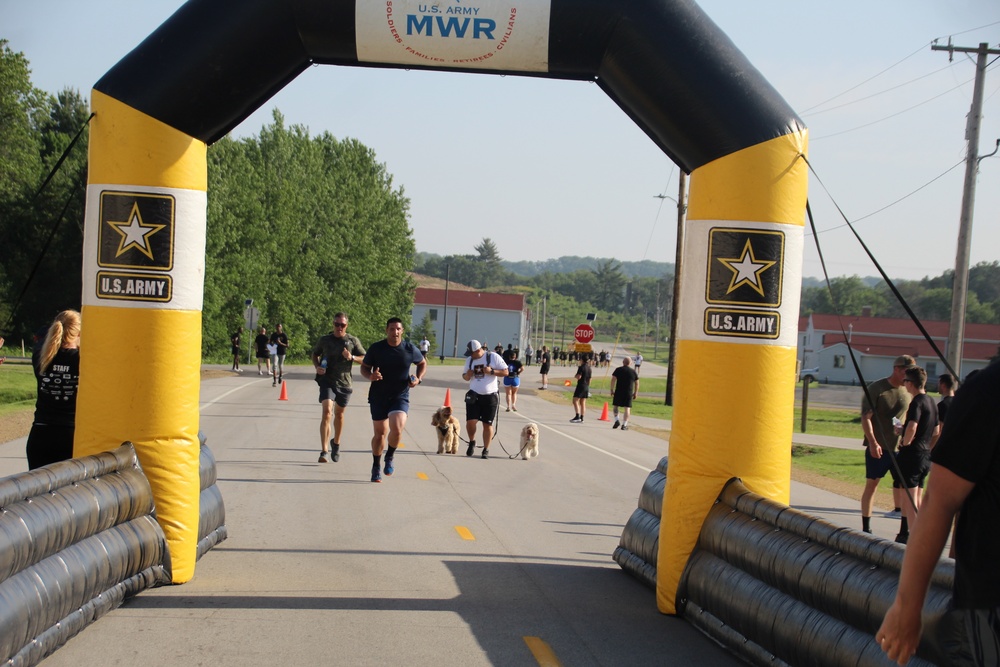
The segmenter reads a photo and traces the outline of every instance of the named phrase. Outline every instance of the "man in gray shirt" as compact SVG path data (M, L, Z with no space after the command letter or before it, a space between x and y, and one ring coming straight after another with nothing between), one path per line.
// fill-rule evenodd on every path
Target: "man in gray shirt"
M323 407L320 428L321 444L320 463L327 462L328 449L333 462L339 461L340 438L344 421L344 411L349 401L352 391L352 366L355 361L360 362L364 357L366 351L357 338L347 333L348 317L344 312L338 312L334 317L334 330L320 339L313 348L311 358L316 371L316 380L319 386L319 401ZM330 440L330 426L332 416L334 437Z

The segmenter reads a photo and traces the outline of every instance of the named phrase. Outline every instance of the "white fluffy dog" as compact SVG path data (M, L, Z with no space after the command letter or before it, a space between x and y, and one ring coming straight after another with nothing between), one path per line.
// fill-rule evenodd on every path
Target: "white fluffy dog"
M437 454L447 453L452 454L456 454L458 449L460 426L458 419L453 416L451 407L446 406L439 409L433 414L431 424L436 427L438 442Z
M536 423L528 423L522 429L520 437L520 451L522 459L526 460L539 455L539 429Z

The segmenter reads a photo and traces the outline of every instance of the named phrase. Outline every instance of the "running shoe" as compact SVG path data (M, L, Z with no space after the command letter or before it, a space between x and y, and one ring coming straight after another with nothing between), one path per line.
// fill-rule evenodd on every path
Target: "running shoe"
M489 457L488 453L488 449L484 449L484 450L481 455L481 458L484 459L488 459Z
M327 463L328 461L327 456L327 452L323 451L321 451L318 461L320 463Z
M382 480L382 474L379 467L379 463L374 463L372 469L371 482L376 483L380 483Z
M612 427L613 429L617 429L621 427L621 423L616 419Z
M628 425L622 425L621 428L622 431L629 430L629 429Z
M475 441L470 441L468 447L467 446L466 456L469 457L473 456L475 447Z
M902 518L902 515L900 509L894 509L885 513L883 517L893 519L898 519Z
M394 470L393 459L386 458L384 465L384 472L386 476L392 476Z

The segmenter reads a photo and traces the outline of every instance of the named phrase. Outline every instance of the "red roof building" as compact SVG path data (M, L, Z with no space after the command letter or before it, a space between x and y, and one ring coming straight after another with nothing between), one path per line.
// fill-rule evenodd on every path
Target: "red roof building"
M948 370L946 366L913 322L908 319L814 314L800 318L798 356L802 368L818 368L815 377L821 381L840 384L856 384L857 377L849 356L847 341L854 351L866 381L870 381L889 375L894 358L906 353L916 358L918 364L923 366L932 380ZM984 368L991 359L1000 355L1000 325L966 323L961 369L957 369L963 378L973 370ZM924 327L942 354L948 356L949 321L921 321Z
M508 345L518 349L525 349L529 331L526 296L522 294L492 293L483 291L450 290L418 287L415 291L412 318L413 324L419 324L428 314L436 335L437 349L431 354L452 357L463 357L469 339L476 339L492 348L498 343L506 349Z

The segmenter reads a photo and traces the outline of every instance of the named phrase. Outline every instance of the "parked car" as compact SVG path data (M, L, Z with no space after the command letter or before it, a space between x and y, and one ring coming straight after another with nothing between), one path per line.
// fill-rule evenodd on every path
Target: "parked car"
M818 376L819 368L815 367L811 368L802 369L800 373L800 380L805 383L810 383L816 381Z

